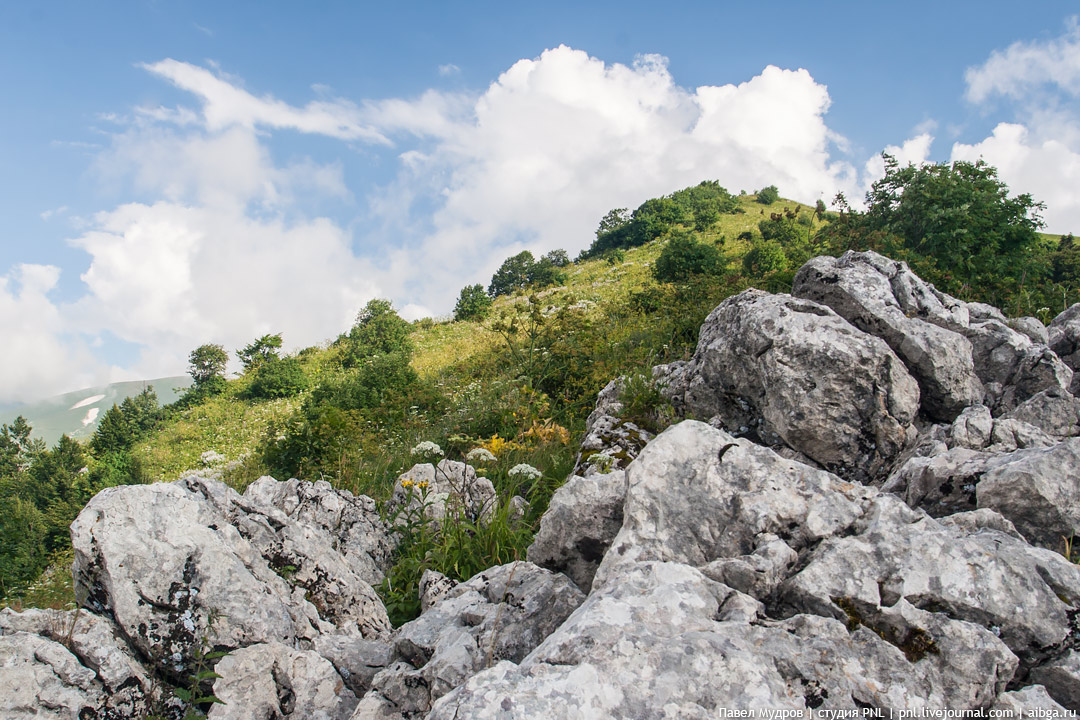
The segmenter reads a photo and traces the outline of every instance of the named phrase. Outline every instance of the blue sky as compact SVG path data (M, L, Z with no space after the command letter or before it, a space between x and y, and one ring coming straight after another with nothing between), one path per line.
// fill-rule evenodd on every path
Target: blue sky
M462 285L487 281L500 261L520 250L583 249L604 212L712 178L736 192L777 183L783 195L808 202L841 192L858 199L881 170L877 156L886 147L908 162L987 158L1011 187L1045 201L1048 231L1080 229L1080 115L1080 37L1073 4L1064 2L746 3L550 3L526 6L510 3L43 2L0 5L0 218L0 333L7 341L0 365L0 404L112 381L184 373L188 351L207 341L235 348L266 332L283 332L290 348L318 343L344 331L367 298L388 296L407 317L447 314Z

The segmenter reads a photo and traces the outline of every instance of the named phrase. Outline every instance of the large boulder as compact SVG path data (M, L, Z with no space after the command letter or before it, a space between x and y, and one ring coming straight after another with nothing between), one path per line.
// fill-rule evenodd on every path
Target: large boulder
M985 508L936 520L891 495L784 458L766 448L698 422L686 421L660 434L628 468L623 526L603 559L588 599L560 628L518 664L503 663L479 673L434 705L430 718L495 717L500 709L522 719L551 715L557 702L604 717L715 717L718 708L786 707L799 708L980 708L993 703L1015 679L1038 675L1059 703L1071 702L1061 687L1072 670L1065 654L1080 642L1080 569L1056 553L1029 545L1000 514Z
M218 649L235 649L258 643L309 643L321 634L344 632L375 639L389 632L390 625L380 599L349 562L332 548L334 543L322 528L298 523L274 507L243 497L214 479L192 476L176 483L118 487L105 490L90 501L72 525L76 595L90 610L113 618L120 632L143 656L175 676L182 676L204 642Z
M276 642L253 645L234 651L217 663L215 671L220 677L213 682L213 694L221 703L212 705L207 715L207 720L264 720L270 717L279 720L348 720L357 704L357 698L347 687L331 663L313 651L298 650Z
M1073 370L1080 370L1080 302L1071 306L1055 317L1051 322L1048 329L1049 347Z
M483 671L435 704L428 720L504 718L717 718L725 711L794 710L857 710L861 708L975 708L993 700L1012 674L1016 659L992 633L975 626L954 627L935 636L948 648L939 654L901 648L902 641L864 626L810 615L770 620L761 604L681 563L647 562L634 564L591 596L560 628L517 665L506 661ZM933 614L908 608L907 614L938 631Z
M920 384L922 408L934 419L951 421L966 407L982 401L983 389L973 364L971 343L962 335L938 323L955 322L955 314L946 311L946 304L957 305L956 301L935 291L911 272L905 263L893 261L872 252L849 252L838 258L824 256L812 259L799 270L793 281L792 295L824 303L861 330L886 341Z
M611 543L623 524L623 506L626 494L626 473L621 469L609 473L570 477L553 495L533 542L527 552L528 560L546 568L566 574L586 593L590 591L594 575Z
M8 720L21 720L25 718L109 718L113 720L137 720L146 716L157 698L151 676L135 658L124 641L107 620L87 611L30 610L20 613L6 609L0 612L0 716Z
M491 568L452 588L422 615L399 629L394 639L395 661L373 678L371 690L365 695L357 709L356 718L391 718L406 720L424 715L438 698L457 687L478 671L502 661L519 662L562 623L585 597L565 576L548 571L528 562L517 562Z
M585 432L575 466L574 473L583 476L611 472L625 468L655 436L629 419L623 418L624 408L620 399L624 386L622 378L610 381L599 393L596 405L587 419Z
M665 373L666 392L683 415L713 418L734 434L751 436L768 445L785 445L845 477L866 481L874 478L914 437L912 422L920 406L918 385L885 342L862 332L824 305L808 300L749 290L726 300L709 315L701 329L697 350L690 361Z

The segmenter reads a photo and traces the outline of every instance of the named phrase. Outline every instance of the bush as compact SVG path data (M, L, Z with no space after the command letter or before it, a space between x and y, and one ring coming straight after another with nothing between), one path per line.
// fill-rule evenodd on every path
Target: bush
M753 279L761 278L771 273L782 271L790 268L790 262L779 242L773 239L758 241L754 246L743 258L743 268L745 273Z
M480 320L486 317L492 305L493 300L479 283L462 288L457 302L454 309L454 321Z
M653 275L660 282L677 282L686 280L693 276L706 274L711 275L719 274L723 266L722 256L715 246L699 242L688 235L680 234L673 237L664 248L653 267Z
M756 202L766 205L770 205L778 201L779 197L778 188L774 185L770 185L757 191L756 196Z
M294 396L307 387L307 379L299 360L294 357L279 358L275 356L261 361L256 367L253 380L247 391L248 398L257 399L270 399Z
M516 290L523 289L529 285L531 276L530 272L535 262L533 254L527 250L507 259L494 274L488 289L489 294L493 297L509 294Z
M338 339L338 343L345 347L342 363L346 367L356 367L363 359L382 354L401 354L410 355L412 350L409 335L412 327L394 311L390 301L382 299L373 299L358 313L355 324L347 336Z

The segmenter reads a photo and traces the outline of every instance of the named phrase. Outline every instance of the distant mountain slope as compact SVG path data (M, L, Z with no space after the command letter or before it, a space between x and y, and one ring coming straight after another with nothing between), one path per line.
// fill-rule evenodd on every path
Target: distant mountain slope
M147 387L153 387L162 405L174 402L180 395L179 391L190 385L192 379L185 375L141 381L128 381L71 392L36 402L15 406L0 407L0 423L10 423L20 415L26 418L33 428L33 436L42 438L51 446L64 434L77 438L87 438L92 435L105 412L115 403L119 405L125 398L137 395Z

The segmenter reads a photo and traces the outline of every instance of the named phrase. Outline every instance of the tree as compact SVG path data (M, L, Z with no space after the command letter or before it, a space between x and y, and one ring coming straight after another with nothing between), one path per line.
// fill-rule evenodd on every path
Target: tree
M1040 212L1046 207L1025 193L1010 198L1008 187L997 178L997 170L983 161L900 166L894 157L884 154L885 176L873 184L866 197L868 210L854 222L856 232L867 234L876 232L897 237L904 248L918 255L937 271L932 279L949 292L965 292L975 285L1001 305L1029 275L1038 275L1035 263L1039 258L1037 230L1043 226Z
M254 365L254 378L247 392L248 396L255 399L268 399L293 396L297 394L307 386L307 378L303 371L300 361L294 357L279 358L276 354Z
M224 381L224 374L228 361L228 355L223 346L216 344L205 344L192 351L189 357L189 372L195 384L196 390L219 384L215 381Z
M509 294L516 290L526 288L531 282L533 266L535 262L533 254L526 250L507 259L494 274L488 289L489 294L493 297Z
M685 281L696 275L707 274L718 274L723 268L722 256L715 246L696 241L687 233L681 232L674 235L661 252L653 267L653 275L660 282L674 282Z
M390 301L383 299L371 299L358 314L355 322L347 337L340 339L346 347L343 363L346 367L354 367L364 358L387 353L402 353L409 355L412 351L409 336L411 329L409 323L400 317L394 310Z
M246 373L269 358L278 358L278 351L282 346L282 335L278 333L273 335L268 334L261 337L237 352L237 357L241 360Z
M462 288L454 310L454 320L459 321L483 319L489 313L493 300L479 283Z
M757 191L756 196L756 202L767 205L775 203L779 198L779 192L777 186L771 185Z

